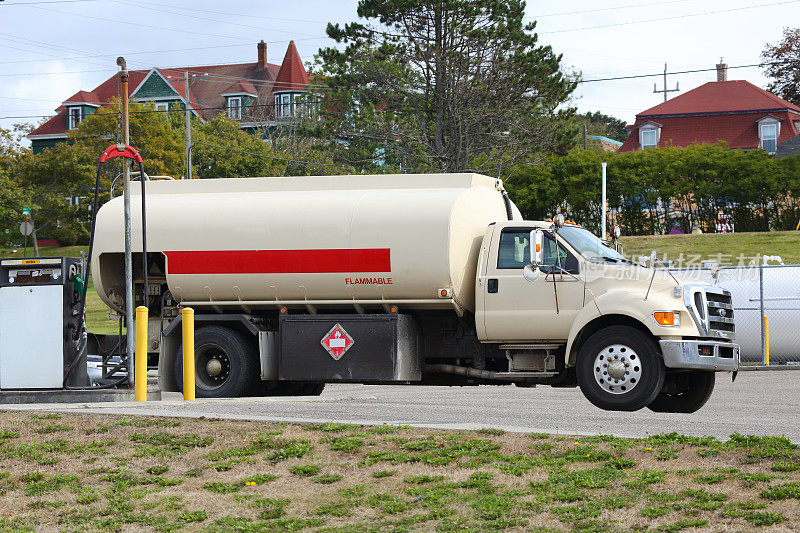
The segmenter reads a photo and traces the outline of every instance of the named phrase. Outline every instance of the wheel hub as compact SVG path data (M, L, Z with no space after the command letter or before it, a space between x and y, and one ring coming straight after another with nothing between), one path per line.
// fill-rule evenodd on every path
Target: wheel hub
M206 370L207 374L211 377L215 377L219 375L222 371L222 365L219 360L214 358L215 359L209 359L206 365Z
M609 377L615 379L615 380L624 379L626 368L623 362L618 360L614 360L607 368Z
M612 394L622 394L629 393L639 382L641 378L641 363L637 353L631 347L621 344L614 344L606 347L597 354L594 363L594 375L598 385L605 391Z

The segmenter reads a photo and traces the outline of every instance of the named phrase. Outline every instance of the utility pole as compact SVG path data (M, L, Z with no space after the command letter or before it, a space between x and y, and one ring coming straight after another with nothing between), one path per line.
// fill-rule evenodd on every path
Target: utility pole
M583 147L583 151L587 149L587 128L585 123L582 128Z
M665 103L667 100L667 94L671 92L679 92L679 83L676 82L676 86L675 89L667 89L667 64L665 63L663 76L664 80L664 87L662 90L658 90L656 85L654 82L654 93L663 93Z
M191 136L191 122L190 124L191 116L189 94L189 74L187 70L184 73L185 97L185 127L186 149L186 162L187 170L185 175L187 179L192 179Z
M126 362L129 384L134 385L134 355L135 343L133 278L132 267L131 222L130 199L130 160L126 157L122 157L124 185L123 194L124 216L124 263L125 285L125 312L126 334ZM122 97L122 144L129 145L128 80L128 73L124 57L117 57L117 64L121 67L120 78Z
M601 162L602 170L602 183L601 187L602 203L601 209L602 213L601 230L601 238L605 240L607 236L606 233L607 205L606 191L607 185L607 162Z

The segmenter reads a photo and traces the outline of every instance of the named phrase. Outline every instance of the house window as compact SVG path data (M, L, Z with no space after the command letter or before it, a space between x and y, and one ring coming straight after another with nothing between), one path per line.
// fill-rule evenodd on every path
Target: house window
M763 124L760 126L761 148L762 148L769 153L774 154L777 148L777 126L776 122L771 124Z
M158 102L155 104L156 110L161 111L169 111L169 103L167 102Z
M234 120L241 120L241 110L242 104L241 97L228 97L228 117Z
M285 94L280 94L275 96L275 114L277 118L286 118L294 116L295 113L293 93L287 93Z
M80 107L70 107L68 113L68 129L75 129L82 120L82 113Z
M657 134L657 130L653 129L646 130L641 130L640 132L641 140L640 138L642 148L649 148L656 147L658 143Z

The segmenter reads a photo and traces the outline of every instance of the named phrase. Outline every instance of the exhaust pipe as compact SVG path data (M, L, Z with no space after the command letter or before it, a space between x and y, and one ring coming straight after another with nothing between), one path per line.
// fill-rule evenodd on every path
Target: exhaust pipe
M436 364L432 365L425 365L424 370L425 373L440 373L449 374L488 380L501 381L505 381L512 382L521 380L512 376L498 376L497 372L469 367L458 366L445 364Z

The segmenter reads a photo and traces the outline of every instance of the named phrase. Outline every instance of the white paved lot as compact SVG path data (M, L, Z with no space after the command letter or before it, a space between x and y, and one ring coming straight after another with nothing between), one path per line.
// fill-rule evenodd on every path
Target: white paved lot
M701 411L690 415L653 413L645 409L631 414L600 411L585 400L578 389L495 387L441 387L329 385L320 397L280 398L251 398L182 402L178 394L168 392L160 402L139 403L1 406L2 409L39 409L81 412L199 417L309 422L314 421L334 421L369 424L382 423L402 423L421 427L466 428L494 427L523 432L536 431L569 434L615 434L621 436L642 436L675 431L686 434L726 437L732 433L784 435L800 443L800 371L751 372L740 372L735 383L730 383L730 374L718 374L717 387L711 399Z

